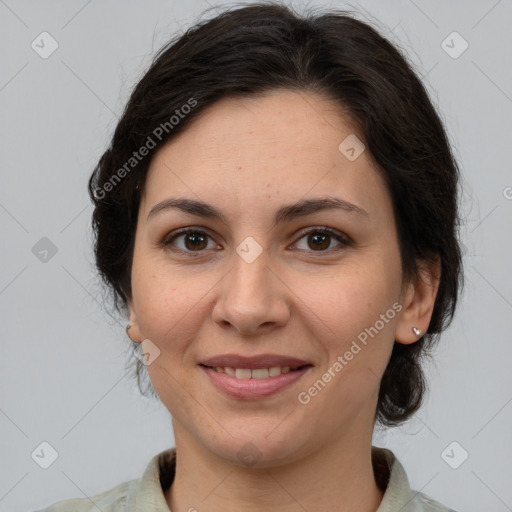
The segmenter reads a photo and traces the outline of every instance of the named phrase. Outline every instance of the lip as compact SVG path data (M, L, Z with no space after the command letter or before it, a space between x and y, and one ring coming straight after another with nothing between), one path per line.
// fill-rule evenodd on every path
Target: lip
M307 366L278 376L261 379L249 378L251 379L238 379L225 373L219 373L214 369L200 365L201 370L205 372L213 384L221 391L231 397L239 399L250 400L254 400L268 397L290 386L301 378L307 372L313 367Z
M296 382L314 366L309 362L295 357L272 354L262 354L254 356L244 356L236 354L225 354L212 357L200 362L199 366L206 374L215 387L229 396L237 399L252 400L268 397L290 386ZM227 367L245 369L269 368L278 366L283 367L299 368L277 376L260 379L238 379L225 373L216 372L215 367Z
M228 367L244 369L250 368L253 369L259 368L282 367L288 366L295 367L307 365L311 365L311 363L304 360L289 356L273 354L263 354L252 356L244 356L236 354L225 354L223 355L218 355L202 361L199 364L212 367Z

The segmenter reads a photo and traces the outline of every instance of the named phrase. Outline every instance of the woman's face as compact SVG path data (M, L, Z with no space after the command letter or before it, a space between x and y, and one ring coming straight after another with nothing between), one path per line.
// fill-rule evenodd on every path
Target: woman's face
M159 150L152 160L139 212L132 271L131 337L144 340L143 347L149 354L148 371L155 390L172 415L176 437L235 463L281 464L332 447L339 439L371 437L380 381L398 333L412 330L403 318L410 289L402 280L398 240L389 193L361 143L354 139L355 130L334 104L316 95L280 90L257 97L221 100L204 112L199 120ZM407 344L416 339L412 332L401 340ZM220 372L207 366L223 367ZM191 233L179 234L186 227Z

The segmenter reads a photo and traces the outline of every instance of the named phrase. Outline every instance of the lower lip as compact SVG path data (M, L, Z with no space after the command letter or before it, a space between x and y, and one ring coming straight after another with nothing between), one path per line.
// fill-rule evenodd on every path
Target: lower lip
M277 376L260 379L238 379L225 373L221 373L209 367L201 366L215 386L220 390L232 397L242 399L253 399L264 398L280 391L294 383L302 377L312 366L309 366Z

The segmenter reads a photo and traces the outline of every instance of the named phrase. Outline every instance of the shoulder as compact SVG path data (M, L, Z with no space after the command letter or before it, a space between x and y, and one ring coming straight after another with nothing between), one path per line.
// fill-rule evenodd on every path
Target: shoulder
M455 512L454 510L443 505L424 493L411 489L406 473L402 465L391 450L373 446L372 449L372 461L377 483L384 493L382 502L377 511L378 512Z
M145 512L149 510L157 512L168 512L164 492L171 484L174 478L175 470L175 448L163 451L152 458L146 468L142 477L124 482L110 489L89 497L67 499L54 503L48 507L34 512L98 512L99 509L103 512Z
M130 488L138 480L132 480L122 483L115 487L97 494L91 497L66 499L55 503L46 508L36 511L37 512L96 512L100 510L103 512L118 512L125 511L127 498Z
M402 512L457 512L452 509L447 507L436 501L427 495L420 492L416 492L414 498L410 503L408 508L407 508Z

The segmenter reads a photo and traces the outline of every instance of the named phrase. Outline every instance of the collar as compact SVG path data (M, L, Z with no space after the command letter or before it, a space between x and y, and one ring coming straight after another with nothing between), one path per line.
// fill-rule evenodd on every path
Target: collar
M441 505L422 493L411 490L407 476L403 467L392 451L388 449L372 446L371 455L377 483L384 493L381 503L376 512L451 512L448 508ZM156 455L151 459L141 479L131 481L127 491L125 512L146 512L150 510L156 512L170 512L164 494L165 490L172 484L175 475L176 449L170 448Z

